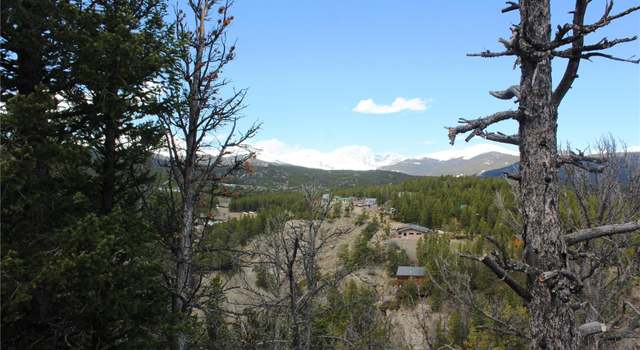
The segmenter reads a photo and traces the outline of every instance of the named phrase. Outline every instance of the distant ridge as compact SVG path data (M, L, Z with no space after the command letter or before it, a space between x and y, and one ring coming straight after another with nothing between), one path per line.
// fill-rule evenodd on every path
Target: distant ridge
M416 177L404 173L382 170L326 170L299 166L278 162L269 162L254 158L250 163L252 171L227 178L224 182L231 185L237 185L256 190L296 190L308 185L314 185L324 188L340 188L361 186L380 185L399 183ZM167 170L169 162L167 157L157 154L151 159L151 165L158 171Z
M391 165L378 168L381 170L388 170L400 172L415 176L439 176L443 175L464 176L471 176L485 173L492 170L506 167L515 163L519 160L518 156L496 152L488 152L469 158L462 157L445 160L440 160L429 158L407 159Z
M489 170L481 173L478 173L477 176L484 177L500 177L505 175L505 173L516 174L519 170L519 161L512 164L501 168ZM636 164L636 166L640 166L640 152L628 152L627 155L629 161ZM628 181L629 172L624 168L620 175L621 176L620 180L624 181ZM561 169L560 176L564 178L564 173Z

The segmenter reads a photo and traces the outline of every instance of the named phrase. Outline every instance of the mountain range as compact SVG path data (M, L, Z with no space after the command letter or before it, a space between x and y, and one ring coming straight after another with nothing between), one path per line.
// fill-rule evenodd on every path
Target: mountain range
M388 165L384 165L374 170L329 170L295 165L278 162L270 162L258 159L252 160L253 172L244 174L228 179L228 183L256 188L285 190L298 188L308 184L313 184L327 188L332 188L377 185L399 183L420 176L440 176L444 175L461 176L479 176L490 173L492 177L503 175L499 170L517 163L519 158L513 155L496 152L488 152L476 155L443 160L426 157L400 160Z
M389 184L398 183L421 176L441 176L445 175L456 176L500 177L505 173L517 173L519 157L514 155L494 151L478 154L474 154L448 159L437 159L426 157L400 160L392 164L380 166L377 170L330 170L306 167L278 162L272 162L256 159L251 161L253 172L245 173L226 179L225 183L243 186L259 190L294 190L306 185L316 185L323 188L338 188ZM157 155L154 159L154 166L161 168L166 168L169 162L164 156ZM630 153L631 159L640 163L640 153Z
M393 163L389 158L378 159L378 169L366 170L322 169L314 167L308 167L284 163L279 161L266 161L259 158L251 161L253 171L228 178L225 183L249 187L254 189L285 190L298 189L305 185L313 184L325 188L337 188L388 184L399 183L420 176L440 176L444 175L461 176L501 176L503 168L510 166L518 162L518 156L497 152L485 152L487 153L465 155L447 160L443 155L438 159L427 157L395 160ZM166 169L169 160L164 156L159 154L154 157L153 166Z
M415 159L406 159L391 165L379 167L379 170L387 170L399 172L415 176L438 176L445 175L462 176L481 175L485 172L506 167L515 163L519 160L518 156L496 152L487 152L471 157L463 157L444 160L440 160L426 157Z

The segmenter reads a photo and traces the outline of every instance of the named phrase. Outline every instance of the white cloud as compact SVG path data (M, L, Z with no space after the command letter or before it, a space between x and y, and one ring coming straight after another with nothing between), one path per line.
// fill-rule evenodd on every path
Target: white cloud
M516 147L495 145L497 144L480 143L464 147L457 146L447 149L427 154L422 157L425 157L440 160L446 160L459 158L470 159L481 154L489 152L496 152L518 156L519 152Z
M357 170L371 170L383 166L395 163L406 158L396 154L389 153L383 154L375 154L369 147L358 145L349 145L340 147L333 150L324 152L314 149L289 145L277 139L271 139L257 142L253 145L257 152L257 157L262 160L270 162L281 162L300 166L330 170L344 169Z
M390 105L378 105L371 99L360 100L353 109L353 112L369 114L384 114L397 113L405 110L414 111L425 111L428 107L428 100L424 100L419 98L407 99L398 96Z

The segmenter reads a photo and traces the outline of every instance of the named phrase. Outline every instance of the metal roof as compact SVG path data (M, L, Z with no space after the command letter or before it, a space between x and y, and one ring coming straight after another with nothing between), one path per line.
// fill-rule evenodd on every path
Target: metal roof
M423 267L409 266L398 266L396 276L422 277L425 276L425 270Z
M400 232L412 229L418 231L420 231L426 233L431 232L432 230L426 227L420 225L414 224L407 224L397 229L397 232Z

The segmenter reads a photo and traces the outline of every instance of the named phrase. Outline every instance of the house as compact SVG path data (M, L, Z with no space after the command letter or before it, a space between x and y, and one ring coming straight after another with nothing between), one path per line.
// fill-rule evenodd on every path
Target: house
M353 199L352 197L348 197L336 196L334 198L335 201L340 202L343 206L347 206L351 204L352 204Z
M395 234L396 238L403 239L418 239L422 238L424 234L433 233L433 230L416 224L407 224L396 229Z
M412 280L419 284L423 282L425 278L425 270L423 267L411 266L398 266L396 274L396 284L401 285L405 283L410 280Z
M375 198L364 198L362 201L363 206L368 207L373 207L377 205L377 199Z
M377 199L375 198L356 198L358 199L354 200L354 205L358 207L365 207L369 208L377 206Z

